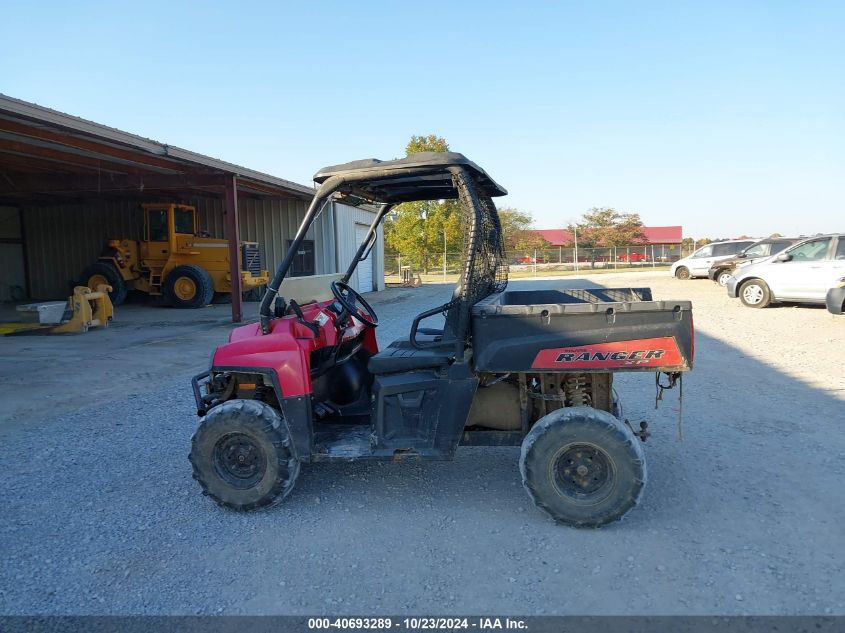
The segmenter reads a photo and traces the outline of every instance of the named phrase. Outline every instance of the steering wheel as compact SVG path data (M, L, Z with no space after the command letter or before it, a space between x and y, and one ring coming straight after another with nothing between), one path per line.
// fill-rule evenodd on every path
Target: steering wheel
M379 323L378 318L373 309L363 298L360 294L346 283L341 281L333 281L331 284L331 291L335 298L346 311L346 312L366 326L372 328L377 327ZM355 302L359 303L366 313L363 315L356 309ZM352 302L348 301L351 296Z

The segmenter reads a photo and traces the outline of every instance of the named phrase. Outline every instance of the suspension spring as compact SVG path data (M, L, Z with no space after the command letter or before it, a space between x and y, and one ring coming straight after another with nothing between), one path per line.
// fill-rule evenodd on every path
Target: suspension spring
M569 406L591 406L592 402L592 398L587 386L587 376L584 374L569 374L565 380L564 385L567 402Z

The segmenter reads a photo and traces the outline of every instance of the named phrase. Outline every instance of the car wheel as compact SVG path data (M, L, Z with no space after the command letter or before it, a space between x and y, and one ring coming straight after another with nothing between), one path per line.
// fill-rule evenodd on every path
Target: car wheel
M728 281L732 275L731 271L723 270L725 271L720 271L717 275L716 279L719 285L723 287L727 285Z
M675 275L677 279L682 280L687 280L691 277L689 269L685 266L681 266L675 271Z
M767 285L764 281L757 279L753 279L743 283L739 290L739 297L744 306L755 308L763 308L768 306L771 301L771 292Z

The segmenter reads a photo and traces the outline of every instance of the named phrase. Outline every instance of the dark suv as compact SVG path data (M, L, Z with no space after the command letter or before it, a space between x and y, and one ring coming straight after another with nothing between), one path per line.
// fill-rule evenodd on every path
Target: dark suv
M712 265L708 272L708 277L722 286L726 285L727 281L732 275L738 265L753 262L776 254L801 240L803 238L788 238L778 237L776 238L767 238L756 242L748 246L733 257L729 259L718 261Z

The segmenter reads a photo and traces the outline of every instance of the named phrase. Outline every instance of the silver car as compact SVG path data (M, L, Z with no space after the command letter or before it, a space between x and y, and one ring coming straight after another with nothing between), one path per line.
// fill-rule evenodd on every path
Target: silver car
M833 234L807 239L765 260L738 268L726 285L729 297L739 297L742 303L748 307L761 308L778 301L789 301L820 304L824 305L827 292L840 279L845 275L845 234Z
M670 274L679 279L685 280L697 277L707 277L709 269L716 263L735 256L744 249L758 241L753 239L734 240L710 243L698 249L692 254L673 263L670 270Z

